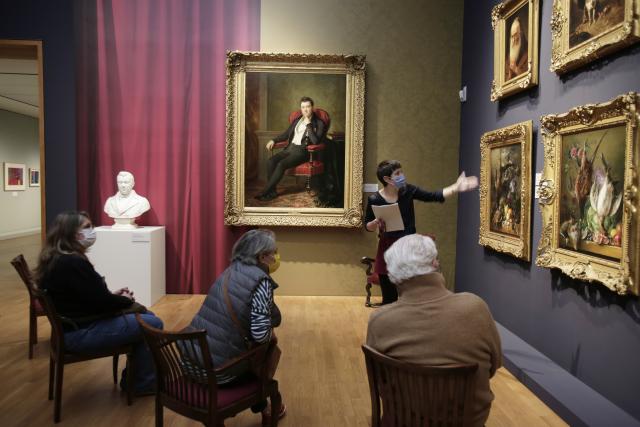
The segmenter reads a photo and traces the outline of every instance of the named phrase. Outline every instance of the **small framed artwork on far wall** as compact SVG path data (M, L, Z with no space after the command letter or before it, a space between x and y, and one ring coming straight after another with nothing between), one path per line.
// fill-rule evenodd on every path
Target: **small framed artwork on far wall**
M22 164L10 163L4 162L4 191L22 191L26 190L26 184L25 180L26 172L26 165Z
M40 170L36 168L30 168L29 173L29 186L32 187L40 187Z

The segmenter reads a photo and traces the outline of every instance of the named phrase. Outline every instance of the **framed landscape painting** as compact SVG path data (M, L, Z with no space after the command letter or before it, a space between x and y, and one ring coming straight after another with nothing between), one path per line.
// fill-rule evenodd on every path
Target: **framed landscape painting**
M551 22L552 46L551 71L561 74L574 69L639 41L640 37L639 19L640 11L640 2L636 0L554 0Z
M637 109L640 104L636 93L628 93L606 103L580 106L564 114L543 116L541 120L544 139L544 171L540 186L540 204L542 212L543 229L536 262L540 266L559 269L573 278L601 283L619 294L633 293L637 295L640 264L640 235L638 231L639 198L638 193L638 122Z

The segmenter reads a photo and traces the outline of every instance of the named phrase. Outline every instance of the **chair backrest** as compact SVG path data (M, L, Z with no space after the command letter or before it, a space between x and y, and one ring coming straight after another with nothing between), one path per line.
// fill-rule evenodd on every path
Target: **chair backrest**
M324 134L326 135L330 127L331 121L330 117L326 110L319 108L314 108L313 110L315 114L318 118L324 122L325 126ZM293 121L298 119L302 114L300 110L296 110L291 112L289 116L289 123L293 123Z
M31 294L40 304L51 326L51 333L50 344L52 353L56 353L60 356L65 352L64 345L64 339L63 318L58 314L51 298L48 294L46 290L42 289L32 281Z
M183 332L168 332L153 327L144 322L139 314L135 316L140 325L145 339L151 351L156 368L158 392L167 396L175 401L180 402L187 406L215 413L217 390L216 379L209 349L206 340L206 332L202 330Z
M372 402L372 427L381 426L381 409L384 414L384 425L391 425L401 427L445 426L449 427L470 425L475 387L475 374L478 368L478 364L466 365L426 366L400 361L386 356L367 346L363 345Z
M30 298L31 302L33 303L34 296L32 290L35 285L31 272L25 259L23 255L20 254L10 261L11 263L20 276L28 291Z

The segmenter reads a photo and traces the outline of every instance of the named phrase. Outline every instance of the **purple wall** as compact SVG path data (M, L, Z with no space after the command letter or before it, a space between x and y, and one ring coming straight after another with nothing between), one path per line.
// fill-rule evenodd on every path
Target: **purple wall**
M478 243L479 201L477 194L472 197L460 197L458 215L456 290L472 292L482 297L489 305L496 320L572 374L636 418L640 419L640 406L637 401L640 390L640 301L634 297L619 297L601 285L578 282L553 271L536 267L535 261L523 262L482 247ZM640 47L635 46L579 69L561 78L549 71L551 48L550 20L552 0L542 1L540 40L540 83L538 87L495 104L489 100L493 69L493 35L490 23L490 13L497 0L466 0L465 5L462 84L468 86L468 101L462 105L461 124L460 168L470 174L480 174L479 141L484 132L530 119L534 122L533 172L541 172L543 165L542 141L539 129L539 119L542 114L561 113L581 104L603 102L628 91L640 91ZM541 232L541 219L536 199L532 204L532 256L534 260Z
M7 39L43 40L44 73L45 153L46 177L46 217L49 224L60 211L76 208L76 181L75 76L74 15L73 0L1 0L0 5L0 38Z

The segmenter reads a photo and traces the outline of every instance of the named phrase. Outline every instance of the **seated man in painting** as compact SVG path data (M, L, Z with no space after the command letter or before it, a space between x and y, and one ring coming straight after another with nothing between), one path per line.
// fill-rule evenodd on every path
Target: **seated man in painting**
M286 170L308 161L309 155L306 149L307 145L322 143L326 132L325 126L324 122L315 115L313 109L314 103L312 99L306 96L301 98L300 103L300 109L302 114L299 119L293 121L285 132L270 140L266 145L267 150L272 151L276 142L287 141L288 143L284 149L270 158L267 167L267 183L262 192L256 196L256 200L265 201L272 200L277 197L276 187L282 178Z
M413 234L400 238L386 251L384 256L391 281L396 284L400 296L397 302L380 307L370 316L367 334L366 344L381 353L399 360L423 365L478 364L472 421L472 426L483 426L487 419L494 396L489 385L489 380L501 365L501 344L495 323L485 302L472 293L453 293L446 288L444 278L440 272L435 243L430 237Z
M516 17L511 24L508 53L506 64L506 73L505 80L509 80L518 76L528 70L528 48L527 39L520 21L520 17Z

